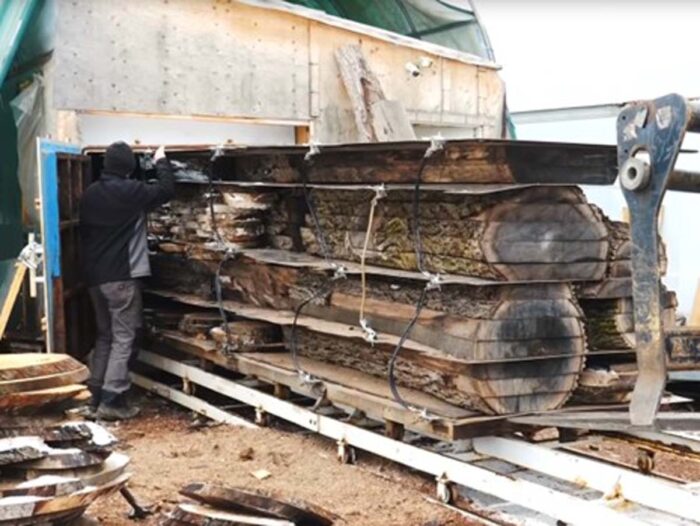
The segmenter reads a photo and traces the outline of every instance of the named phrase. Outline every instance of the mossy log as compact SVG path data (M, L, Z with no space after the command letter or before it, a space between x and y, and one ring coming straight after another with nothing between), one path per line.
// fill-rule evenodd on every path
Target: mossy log
M444 291L427 294L426 305L410 335L412 341L432 349L429 355L411 348L401 352L411 366L403 366L398 380L400 384L427 392L449 402L488 413L508 413L529 410L544 410L562 407L575 387L578 375L583 367L586 351L582 315L568 285L559 284L485 286L449 286ZM359 321L362 300L359 276L351 276L305 307L303 315L358 327L356 339L308 332L298 347L307 356L355 368L367 373L386 377L386 362L393 348L386 345L372 346L362 339ZM224 294L226 298L261 307L290 311L325 284L325 275L312 271L239 259L225 263L222 268ZM368 276L364 315L373 330L400 337L411 317L424 285L413 281ZM182 259L163 255L153 259L157 287L191 293L201 290L198 284L192 289L192 275L212 276L217 263Z
M602 214L588 203L580 190L572 187L544 187L522 189L482 195L445 193L430 191L422 193L420 205L420 228L425 267L434 272L446 272L507 281L548 280L597 280L605 276L609 254L608 232ZM414 227L412 193L407 191L392 191L384 198L377 201L372 224L368 224L373 193L347 190L314 190L312 194L322 231L333 257L355 261L360 260L368 231L367 261L373 264L408 270L417 270L413 233ZM317 230L307 220L307 226L300 231L307 251L322 256Z

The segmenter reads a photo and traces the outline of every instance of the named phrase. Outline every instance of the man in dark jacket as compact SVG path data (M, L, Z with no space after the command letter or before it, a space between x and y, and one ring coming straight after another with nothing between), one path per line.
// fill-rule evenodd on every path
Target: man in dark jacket
M105 154L101 176L85 191L80 204L81 239L86 280L96 316L97 336L90 363L91 375L87 383L92 395L91 405L99 418L116 420L137 416L138 408L127 405L126 394L130 388L129 365L136 351L137 337L142 325L141 278L151 275L147 246L146 213L170 200L174 193L174 177L171 165L165 156L164 148L160 147L155 154L157 181L151 184L128 178L136 168L136 159L131 148L125 142L116 142L109 146Z

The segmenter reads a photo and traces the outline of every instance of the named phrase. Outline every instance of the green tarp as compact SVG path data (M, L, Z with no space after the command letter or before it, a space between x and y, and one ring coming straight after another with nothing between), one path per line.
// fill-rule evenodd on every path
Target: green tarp
M329 14L458 50L476 55L486 59L492 60L489 44L468 1L463 0L287 0L291 3L324 11Z

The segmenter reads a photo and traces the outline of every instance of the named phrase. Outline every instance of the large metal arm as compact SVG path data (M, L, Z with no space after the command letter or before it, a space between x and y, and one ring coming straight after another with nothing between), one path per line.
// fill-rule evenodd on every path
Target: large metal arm
M666 188L700 193L700 174L673 171L686 131L700 132L700 111L679 95L671 94L652 101L635 102L627 105L618 116L617 129L619 178L630 213L632 248L632 271L637 363L639 372L630 407L630 420L633 425L648 426L653 424L665 386L667 376L664 332L661 319L661 292L658 237L658 215Z

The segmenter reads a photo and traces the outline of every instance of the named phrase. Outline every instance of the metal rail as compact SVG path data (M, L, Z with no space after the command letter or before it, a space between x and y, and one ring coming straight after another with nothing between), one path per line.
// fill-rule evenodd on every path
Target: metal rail
M254 407L259 415L272 415L337 441L339 458L345 461L353 456L347 452L354 447L436 477L438 495L447 495L455 484L517 505L569 524L608 524L623 525L664 524L690 524L689 520L697 519L700 497L682 485L642 475L626 469L519 441L492 437L477 438L473 443L475 452L488 456L480 459L506 462L516 470L505 475L478 464L479 460L468 462L402 442L313 411L190 365L184 364L156 353L143 351L138 358L143 364L183 379L185 384L197 384ZM580 488L584 484L601 493L601 497L592 501L562 489L567 483ZM527 477L530 468L562 482L549 487L539 478ZM214 414L202 402L204 412L215 418L221 415ZM138 382L147 387L151 382L141 375ZM195 408L194 397L189 397L188 407ZM156 389L155 393L163 393L163 389Z

